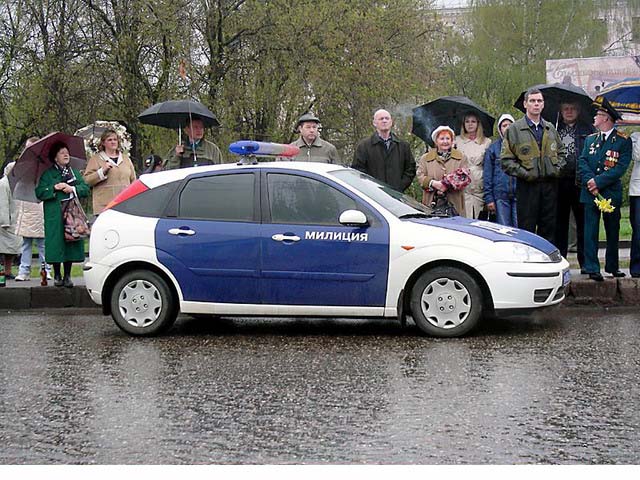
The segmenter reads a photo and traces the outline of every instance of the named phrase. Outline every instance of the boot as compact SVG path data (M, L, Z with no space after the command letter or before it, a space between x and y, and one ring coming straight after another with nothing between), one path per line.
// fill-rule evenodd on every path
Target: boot
M12 280L16 278L13 274L12 276L13 256L15 255L5 254L4 255L4 268L5 276L6 280Z

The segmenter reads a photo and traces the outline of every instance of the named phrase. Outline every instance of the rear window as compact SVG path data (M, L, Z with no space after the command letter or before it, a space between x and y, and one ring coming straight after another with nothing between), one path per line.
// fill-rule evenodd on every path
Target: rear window
M121 212L144 217L162 217L165 209L174 193L181 183L180 181L172 182L150 189L115 206L111 209Z
M182 218L224 221L250 222L255 220L255 175L251 173L244 173L240 174L229 174L195 178L188 181L180 196L178 217Z

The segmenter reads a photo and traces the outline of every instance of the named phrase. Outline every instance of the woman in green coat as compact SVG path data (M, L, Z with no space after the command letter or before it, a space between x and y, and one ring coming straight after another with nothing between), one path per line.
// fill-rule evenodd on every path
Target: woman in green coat
M52 146L49 152L49 158L54 165L43 173L37 186L35 192L37 198L43 201L44 210L45 242L45 254L47 263L52 263L54 270L54 286L74 287L71 278L72 262L84 262L84 240L65 242L62 214L62 203L75 197L87 197L90 191L80 172L69 165L70 159L68 147L60 141ZM64 279L61 274L61 262L64 266Z

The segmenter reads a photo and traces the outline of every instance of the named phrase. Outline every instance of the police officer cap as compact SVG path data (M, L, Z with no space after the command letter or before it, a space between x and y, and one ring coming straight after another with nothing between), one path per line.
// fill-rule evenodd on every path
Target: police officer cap
M319 118L317 118L314 114L310 113L304 113L298 120L296 124L296 128L300 126L302 123L306 122L310 122L321 123Z
M604 96L600 95L595 98L592 104L596 109L604 111L609 114L614 121L621 120L621 116L613 107L607 99Z

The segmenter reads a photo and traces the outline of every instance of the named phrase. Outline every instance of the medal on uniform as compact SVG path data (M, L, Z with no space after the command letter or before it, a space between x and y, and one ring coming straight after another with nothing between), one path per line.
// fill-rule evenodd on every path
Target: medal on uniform
M604 168L605 171L615 167L617 164L619 157L619 152L610 150L609 150L608 149L605 155Z

